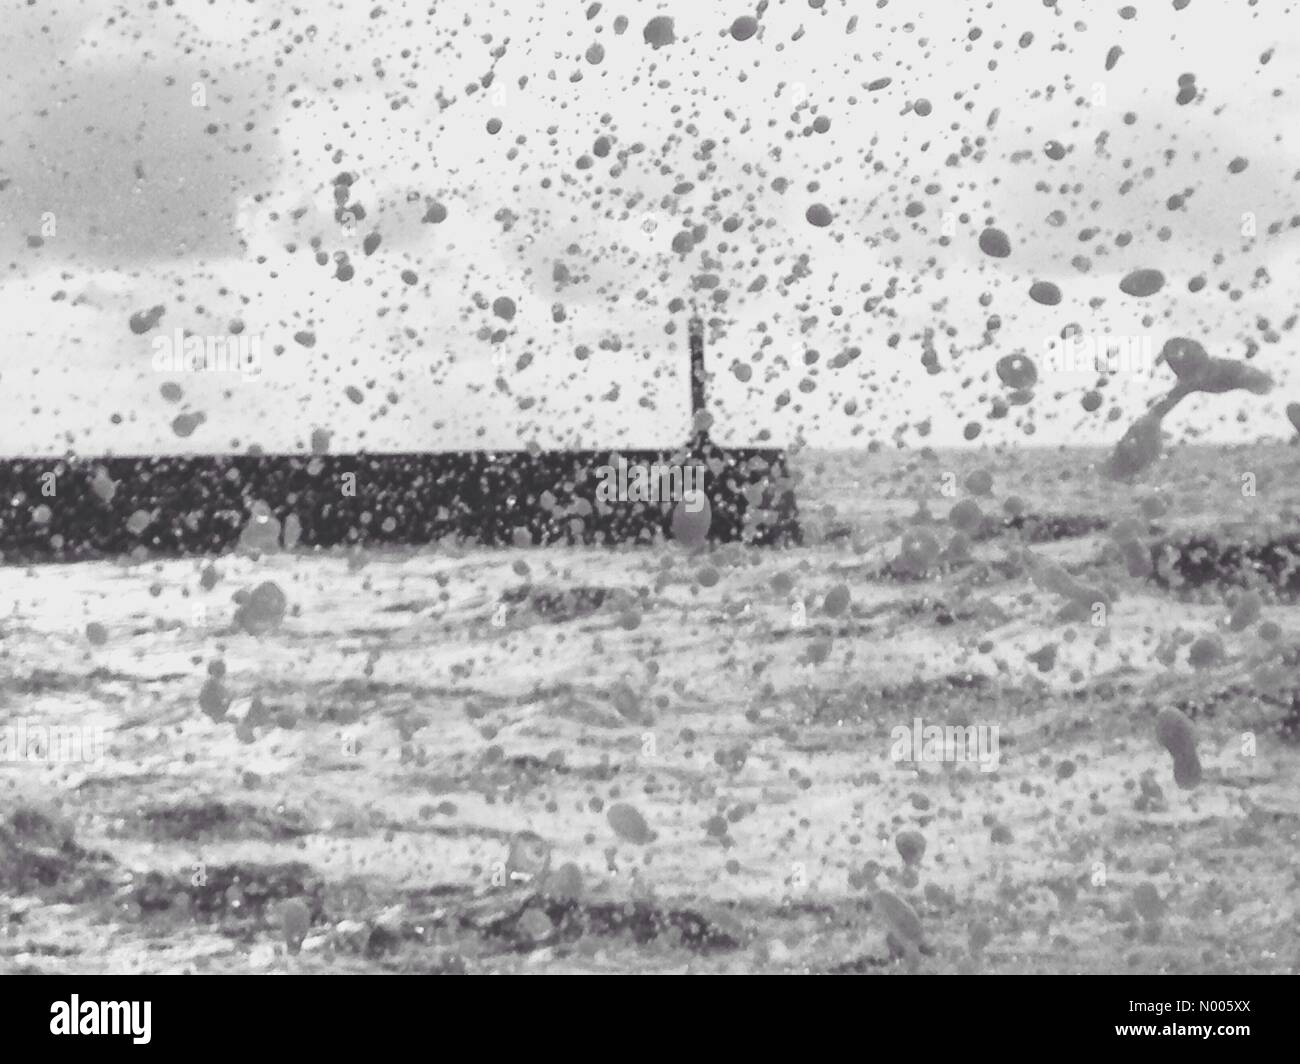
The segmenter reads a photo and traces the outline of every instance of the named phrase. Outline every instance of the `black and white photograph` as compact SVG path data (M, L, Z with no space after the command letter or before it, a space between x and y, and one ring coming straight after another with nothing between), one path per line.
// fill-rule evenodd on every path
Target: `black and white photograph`
M32 1022L52 1035L150 1039L131 976L758 975L1245 977L1300 974L1300 23L1293 0L4 0L0 59L0 974L115 978L104 1001L75 986ZM1158 989L1094 1018L1112 1042L1169 1036L1250 1044L1249 995Z

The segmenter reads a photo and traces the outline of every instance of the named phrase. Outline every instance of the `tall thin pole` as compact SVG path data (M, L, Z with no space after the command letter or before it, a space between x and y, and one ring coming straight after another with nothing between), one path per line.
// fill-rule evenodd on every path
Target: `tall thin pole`
M691 396L692 434L695 439L707 438L707 429L701 427L697 431L696 427L700 415L707 412L706 382L704 358L704 322L699 316L691 317L689 328L689 342L691 362Z

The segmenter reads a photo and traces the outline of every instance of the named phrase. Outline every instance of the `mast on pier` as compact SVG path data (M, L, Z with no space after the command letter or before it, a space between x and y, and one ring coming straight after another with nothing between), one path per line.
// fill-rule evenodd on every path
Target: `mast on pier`
M702 416L707 414L706 380L704 358L704 323L702 318L693 315L689 324L689 340L691 371L691 392L692 444L698 446L706 442L708 438L707 428L700 422L704 420Z

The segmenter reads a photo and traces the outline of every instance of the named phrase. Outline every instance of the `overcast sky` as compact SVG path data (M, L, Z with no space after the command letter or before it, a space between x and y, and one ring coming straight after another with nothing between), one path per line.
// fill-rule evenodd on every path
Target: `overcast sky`
M0 30L0 453L306 450L313 430L329 430L335 450L679 443L688 431L682 299L708 317L716 435L735 442L957 444L1040 442L1111 443L1171 378L1166 369L1116 374L1084 405L1097 377L1040 373L1031 400L992 417L1010 392L994 368L1008 354L1040 358L1047 340L1072 324L1092 336L1200 339L1212 354L1249 357L1279 383L1270 396L1201 396L1181 407L1168 428L1226 440L1293 433L1281 410L1294 399L1300 156L1293 148L1299 24L1292 4L1211 0L1122 4L1029 0L735 4L425 1L417 3L37 3L9 6ZM160 335L228 336L232 326L261 343L262 374L158 372L151 363ZM1138 267L1162 271L1165 285L1147 297L1124 294L1119 281ZM1006 258L980 251L986 226L1007 234ZM1060 287L1056 306L1028 297L1040 280Z

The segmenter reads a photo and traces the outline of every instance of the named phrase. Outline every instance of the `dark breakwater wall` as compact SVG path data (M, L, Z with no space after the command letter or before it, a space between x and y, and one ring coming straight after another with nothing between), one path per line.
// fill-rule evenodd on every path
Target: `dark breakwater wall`
M376 454L140 456L65 459L17 458L0 460L0 559L7 563L77 560L131 555L212 555L237 548L258 508L273 517L300 547L419 545L447 538L486 545L636 543L671 535L672 502L602 502L597 498L598 468L616 464L701 464L712 513L709 540L783 546L801 541L793 485L781 450L721 447L706 442L674 451L466 452Z

